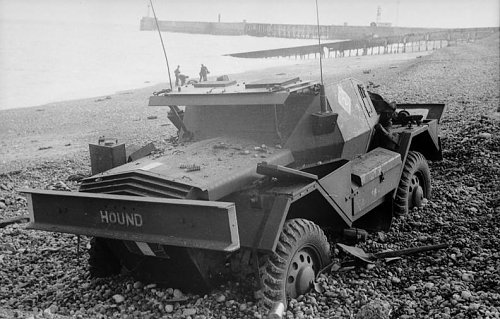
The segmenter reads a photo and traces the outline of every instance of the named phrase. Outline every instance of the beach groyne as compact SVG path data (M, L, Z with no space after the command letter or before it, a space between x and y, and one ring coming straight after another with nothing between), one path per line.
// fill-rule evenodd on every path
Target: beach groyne
M455 45L461 42L471 42L499 31L497 27L485 29L457 29L420 34L410 34L399 36L383 37L371 38L323 43L316 45L299 46L293 47L236 53L226 54L229 56L244 58L266 58L279 57L301 59L312 58L316 58L320 55L325 58L333 58L349 56L358 56L401 53L426 51L439 49L446 46Z

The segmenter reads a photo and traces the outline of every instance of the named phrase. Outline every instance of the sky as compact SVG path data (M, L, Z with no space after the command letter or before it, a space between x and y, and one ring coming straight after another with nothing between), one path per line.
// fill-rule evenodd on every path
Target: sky
M488 27L500 25L500 0L318 0L320 15L320 24L329 25L334 24L367 25L376 20L377 8L381 7L381 22L390 22L395 26L418 27L438 27L449 28ZM249 22L303 24L316 24L315 0L152 0L159 19L168 20L203 21L217 21L219 13L223 22L239 22L245 19ZM97 21L112 20L118 23L138 23L139 18L148 14L148 0L4 0L0 0L0 20L13 17L36 19L47 19L85 21L91 18ZM17 8L13 13L11 8Z

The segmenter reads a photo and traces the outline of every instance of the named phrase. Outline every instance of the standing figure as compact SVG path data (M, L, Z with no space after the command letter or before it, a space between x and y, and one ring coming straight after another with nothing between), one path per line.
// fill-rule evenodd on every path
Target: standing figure
M202 64L201 63L201 67L199 75L200 75L199 81L201 82L203 79L203 81L207 81L207 75L210 73L207 67Z
M181 82L181 86L184 86L186 82L186 80L190 77L183 74L179 74L179 79Z
M180 65L178 65L174 72L175 76L175 86L178 86L179 84L179 78L180 80L179 76L181 73L180 69Z

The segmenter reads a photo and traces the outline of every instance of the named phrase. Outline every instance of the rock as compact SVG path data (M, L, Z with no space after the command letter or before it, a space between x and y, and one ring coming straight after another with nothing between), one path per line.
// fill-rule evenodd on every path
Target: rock
M223 302L225 302L226 298L224 294L221 294L217 296L216 301L220 303Z
M314 291L316 291L318 293L322 294L325 290L322 284L318 283L319 282L315 282L313 283Z
M383 243L387 241L387 235L383 232L379 232L377 233L378 239L379 241Z
M5 209L7 206L3 201L0 201L0 209Z
M392 283L397 284L401 283L401 279L395 276L394 275L391 279Z
M470 282L474 280L474 278L473 274L467 273L463 273L461 277L462 280L468 282Z
M170 304L166 304L168 305L165 305L165 312L169 313L173 312L174 308L174 306Z
M432 289L434 287L434 283L430 282L427 282L424 286L424 288L428 289Z
M405 291L410 292L415 292L417 289L418 288L414 285L412 285L410 286L406 288L405 287Z
M46 318L51 318L53 317L53 313L52 313L50 308L48 308L44 310L43 313L43 317Z
M59 309L59 307L57 305L53 304L49 307L50 312L53 314L57 313Z
M469 300L472 296L472 294L468 291L462 291L461 294L461 298L465 300Z
M58 190L68 191L72 190L64 183L65 182L59 181L58 182L54 184L54 188Z
M354 318L359 319L390 319L391 307L388 302L380 300L374 300L367 304L361 307L361 308Z
M113 299L115 303L119 304L120 303L124 302L125 298L125 297L119 294L116 294L112 296Z
M492 135L491 133L483 132L479 134L478 137L485 139L489 139L493 136Z
M139 289L143 287L143 286L142 282L138 281L136 281L135 283L134 281L133 288L135 289Z
M11 244L7 243L5 244L0 244L0 251L13 252L16 250L14 246Z
M342 268L341 264L336 263L332 265L331 270L332 272L336 272L340 270ZM370 265L369 263L368 265Z
M179 298L183 297L183 295L182 291L181 291L178 289L174 289L173 292L173 297L175 298Z
M196 314L197 313L197 309L195 308L187 308L185 309L184 309L182 314L184 315L182 316L191 316Z
M72 174L67 177L67 181L73 181L78 182L82 180L82 179L86 177L86 175L80 174Z
M261 289L259 290L254 291L254 299L256 300L260 300L263 296L263 292Z
M469 309L472 310L478 310L480 308L480 304L476 303L470 303L469 305Z
M147 284L149 285L145 286L145 289L151 289L156 287L157 285L153 283L151 284Z

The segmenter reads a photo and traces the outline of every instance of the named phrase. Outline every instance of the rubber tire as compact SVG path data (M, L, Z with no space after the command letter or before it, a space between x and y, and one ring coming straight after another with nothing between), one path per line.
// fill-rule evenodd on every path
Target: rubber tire
M394 203L394 214L397 216L402 216L408 214L412 207L409 204L409 200L412 194L409 192L412 177L417 174L420 186L422 186L424 198L430 199L431 195L431 179L429 167L426 159L421 153L414 151L409 151L405 163L403 171L398 187Z
M90 240L89 259L88 261L89 265L89 270L91 277L95 277L99 278L112 276L120 273L121 267L120 261L109 247L107 241L110 239L95 237Z
M268 312L276 302L283 302L286 310L287 304L285 288L289 268L294 255L304 247L313 248L316 254L316 258L320 264L315 267L318 271L330 262L330 246L324 233L319 226L309 220L301 219L292 219L286 221L284 225L274 254L269 255L261 270L262 295L261 304Z

